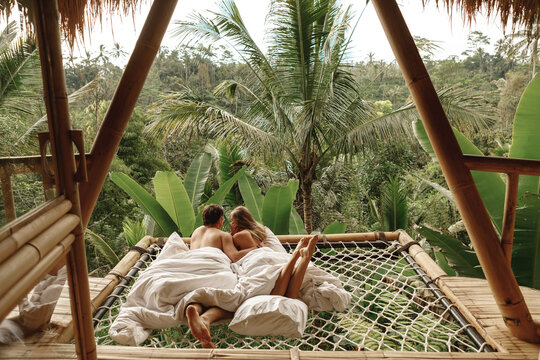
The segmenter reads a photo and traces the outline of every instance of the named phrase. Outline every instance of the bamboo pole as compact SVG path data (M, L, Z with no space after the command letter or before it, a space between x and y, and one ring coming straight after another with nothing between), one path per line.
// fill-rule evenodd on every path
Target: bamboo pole
M391 241L398 240L399 232L371 232L367 233L357 233L335 234L321 234L318 242L323 242L323 236L326 237L326 241L331 242L354 242L369 241L386 240ZM302 238L310 235L277 235L278 240L282 243L297 242ZM191 238L189 237L182 237L183 241L187 244L190 244Z
M105 180L111 163L116 153L118 146L155 57L176 6L177 0L160 0L153 3L133 52L123 74L95 140L91 152L93 160L88 169L88 176L92 181L80 185L83 225L86 227Z
M6 225L0 229L0 241L5 239L36 219L38 217L52 209L65 200L65 197L62 195L54 199L44 203L23 215L11 223Z
M10 175L6 173L3 169L0 169L0 176L1 188L3 199L6 223L13 221L16 217L15 207L12 187Z
M56 0L32 0L31 6L40 57L43 82L44 98L47 110L49 134L57 194L64 194L74 204L69 212L81 217L79 194L78 187L74 180L75 170L75 160L71 135L65 77L62 59L62 51L60 35L58 5ZM81 220L73 232L75 239L67 255L68 277L70 288L71 306L77 351L79 359L97 359L96 348L93 331L88 278L85 250L83 226Z
M0 296L3 294L30 270L34 266L63 239L75 228L80 221L80 218L72 214L68 214L59 220L45 231L25 245L16 253L7 260L0 264L0 272L3 278L0 282Z
M540 161L537 160L514 158L494 157L486 156L463 155L463 159L466 166L471 170L505 173L516 173L526 175L531 175L540 176Z
M442 277L447 276L446 272L440 268L440 266L417 244L415 244L410 246L408 251L411 256L431 279L434 280L438 279ZM399 235L398 240L402 246L404 246L414 241L404 230L398 230Z
M9 313L34 286L53 268L54 268L59 260L65 256L71 245L74 239L74 234L70 234L63 239L40 261L23 277L7 290L8 291L0 297L0 319L4 319Z
M69 211L72 205L69 200L63 200L61 203L47 212L39 216L16 232L4 240L0 240L0 263L4 262L11 255L29 241L48 228Z
M503 226L501 238L501 242L502 248L508 263L508 265L511 265L514 228L515 225L517 198L519 179L519 175L514 173L509 173L507 179L505 200L503 222Z
M494 296L507 326L511 333L518 338L530 342L540 342L540 337L516 280L501 248L499 240L470 173L463 160L463 155L452 130L410 33L395 0L374 0L373 4L386 34L416 105L431 143L439 161L446 180L453 195Z

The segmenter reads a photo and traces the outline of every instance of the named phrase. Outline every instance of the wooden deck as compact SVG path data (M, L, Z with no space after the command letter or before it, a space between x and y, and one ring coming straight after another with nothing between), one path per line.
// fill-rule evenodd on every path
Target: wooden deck
M505 326L485 280L445 276L437 281L443 290L457 299L456 304L466 316L472 317L472 322L498 352L494 353L421 353L384 351L346 352L314 352L293 350L289 351L206 349L156 349L137 347L113 346L98 346L98 358L102 360L151 359L280 359L301 359L305 360L318 359L416 359L522 359L539 360L540 344L530 344L511 337ZM50 336L44 336L35 345L0 347L0 359L76 359L74 345L45 343L44 339L51 340ZM53 319L56 328L70 328L69 294L64 290ZM540 291L526 288L521 288L535 320L540 321ZM93 299L109 281L104 279L90 278Z

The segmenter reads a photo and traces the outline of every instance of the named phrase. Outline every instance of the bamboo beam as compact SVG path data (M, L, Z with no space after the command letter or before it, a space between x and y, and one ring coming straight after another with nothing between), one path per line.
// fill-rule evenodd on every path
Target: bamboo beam
M409 247L409 253L411 256L431 279L434 281L447 275L433 259L417 244L414 241L404 230L398 231L399 235L398 240L402 246L404 246L410 243L415 243Z
M62 240L41 260L27 273L4 294L0 298L0 319L4 319L10 312L22 299L49 271L55 267L59 260L63 258L69 250L69 249L74 239L74 234L70 234Z
M4 169L8 175L18 174L37 173L42 173L41 156L39 155L34 155L30 156L10 157L0 157L0 169ZM91 155L88 153L85 155L86 159L87 165L92 161ZM51 155L47 155L46 158L47 161L52 168L52 161L53 159ZM75 154L75 159L77 166L80 158L80 154Z
M55 207L43 214L39 216L6 239L0 240L0 263L4 262L9 257L29 241L48 228L52 225L70 210L72 206L70 200L64 200Z
M508 265L511 265L514 228L515 225L517 198L519 179L519 175L514 173L510 173L507 178L505 200L503 222L503 226L501 238L501 242L502 248L508 263Z
M55 207L63 201L65 200L65 196L61 195L61 196L49 201L42 204L18 218L14 221L6 225L0 229L0 241L2 241L30 223L39 217Z
M62 49L60 35L58 5L56 0L32 0L31 9L37 40L42 72L44 95L44 100L47 110L49 134L55 176L56 194L64 194L73 204L70 213L81 216L78 187L74 180L75 170L75 160L71 135L65 77L62 59ZM92 322L88 278L82 222L80 220L73 232L75 239L67 256L68 276L70 287L71 307L74 326L77 353L80 359L93 359L97 358Z
M489 284L507 326L511 333L518 338L526 341L540 343L540 337L516 280L501 248L499 240L470 173L463 160L463 155L455 137L411 35L395 0L374 0L373 4L413 98L431 143L439 161L446 180L453 195Z
M0 172L0 176L1 188L3 199L6 223L8 223L16 219L16 215L11 180L10 176L1 169Z
M512 158L496 157L469 155L463 155L463 159L466 166L471 170L505 173L515 173L519 174L540 176L540 161L538 160Z
M94 161L90 165L88 169L88 176L92 181L80 185L82 211L82 219L84 227L86 227L105 180L111 163L115 155L121 139L152 64L156 55L173 13L176 6L177 0L160 0L153 3L133 52L123 74L95 140L91 152Z
M326 241L331 242L353 242L385 240L391 241L398 240L399 232L382 232L356 233L336 234L332 234L321 235L319 242L323 242L323 235L326 237ZM277 235L278 240L282 243L297 242L302 238L309 235ZM189 237L182 237L183 241L187 244L190 244L191 238Z

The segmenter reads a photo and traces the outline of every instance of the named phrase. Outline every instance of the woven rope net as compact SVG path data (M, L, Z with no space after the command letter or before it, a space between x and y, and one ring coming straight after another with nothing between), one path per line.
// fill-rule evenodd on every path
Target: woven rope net
M291 339L280 337L250 337L237 334L228 329L225 323L212 326L212 337L218 348L261 349L287 350L292 348L315 351L319 350L328 351L388 350L422 352L481 352L486 344L475 344L466 333L467 325L459 325L450 312L403 257L396 254L399 242L358 242L354 243L327 243L318 245L312 261L341 280L343 285L352 295L351 305L343 312L317 312L311 311L303 337L299 339ZM172 348L198 348L201 344L193 338L187 325L180 325L174 328L154 330L150 337L141 346ZM95 333L98 344L109 345L116 344L108 336L108 330L136 277L134 276L126 287L95 326ZM138 269L142 270L157 256L153 255ZM293 245L284 244L289 251Z

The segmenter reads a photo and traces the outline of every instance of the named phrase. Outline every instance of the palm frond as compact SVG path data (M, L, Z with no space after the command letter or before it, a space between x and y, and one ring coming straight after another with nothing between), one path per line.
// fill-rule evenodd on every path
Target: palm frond
M406 228L408 224L407 195L398 177L391 177L387 183L383 185L381 192L381 210L383 221L383 230L388 231L393 231Z
M89 241L105 258L111 265L115 265L119 262L119 258L110 246L101 236L94 232L88 229L85 230L86 237Z

